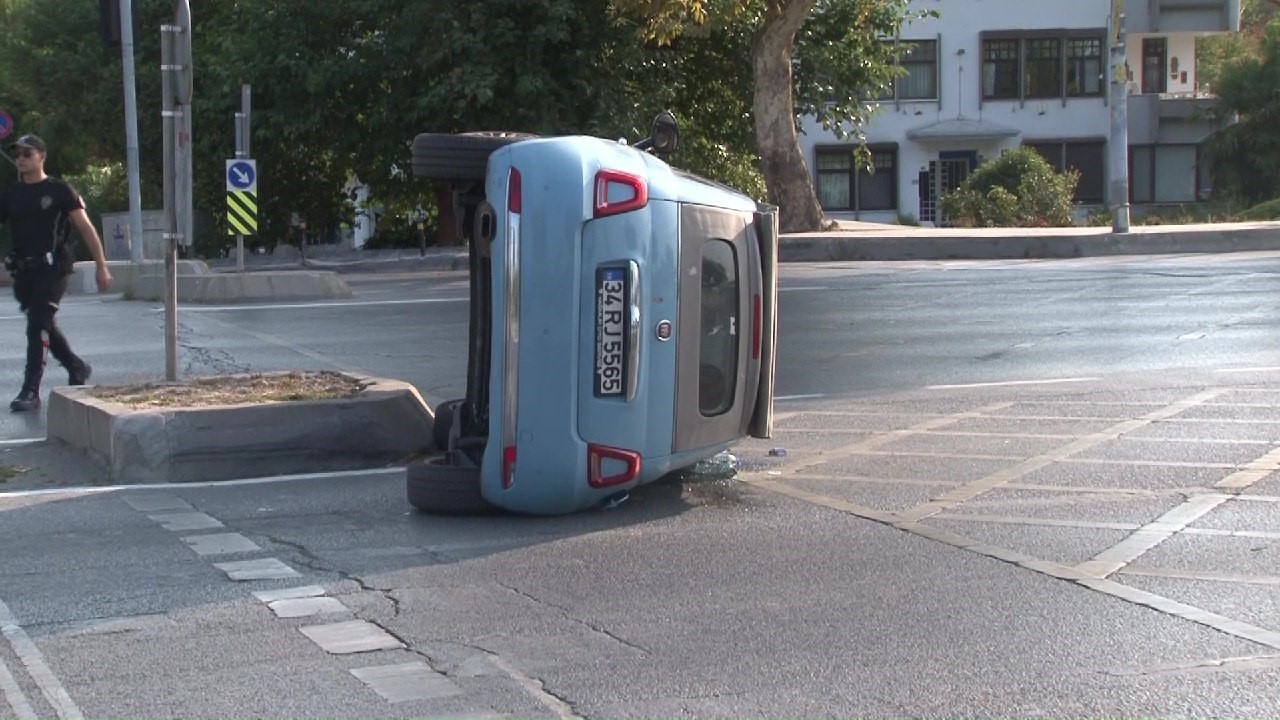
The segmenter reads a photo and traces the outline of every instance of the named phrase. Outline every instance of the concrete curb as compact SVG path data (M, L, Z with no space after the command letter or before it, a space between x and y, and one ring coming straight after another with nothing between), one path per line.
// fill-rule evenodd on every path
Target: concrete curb
M257 302L344 299L354 297L351 289L336 273L327 271L289 270L246 273L215 273L177 276L177 293L179 302L218 304ZM163 299L165 278L161 275L145 275L135 279L130 292L132 299L158 301Z
M1230 225L1152 226L1137 228L1129 234L1114 234L1103 228L1026 229L911 229L886 226L884 231L868 230L856 232L805 233L784 235L780 241L780 260L786 262L819 262L830 261L1069 258L1096 256L1190 253L1219 253L1280 250L1280 222Z
M415 387L401 381L347 375L366 385L355 398L223 406L138 409L92 397L92 386L56 388L51 392L47 412L48 437L89 454L107 467L111 481L118 483L170 483L226 480L247 477L363 469L398 464L433 449L432 432L433 414Z

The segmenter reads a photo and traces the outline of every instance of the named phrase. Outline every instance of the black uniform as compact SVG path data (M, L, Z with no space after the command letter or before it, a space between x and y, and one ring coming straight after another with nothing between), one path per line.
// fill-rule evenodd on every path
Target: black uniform
M11 186L0 198L0 222L10 225L15 249L10 259L14 293L20 307L27 315L27 353L23 390L38 391L44 370L43 337L47 337L49 351L74 377L87 366L76 356L55 323L55 316L74 267L74 257L70 242L71 223L70 214L85 207L79 195L70 185L59 179L47 177L42 181L30 184L19 182Z

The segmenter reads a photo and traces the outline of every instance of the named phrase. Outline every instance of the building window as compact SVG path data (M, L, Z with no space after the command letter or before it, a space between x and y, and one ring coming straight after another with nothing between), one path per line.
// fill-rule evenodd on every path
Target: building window
M995 31L982 35L982 99L987 100L1099 97L1104 94L1103 73L1104 30L1048 30L1044 31Z
M1057 38L1039 38L1026 40L1025 98L1041 98L1062 97L1062 76L1061 40Z
M905 100L936 100L938 96L938 79L937 40L904 40L898 42L897 53L898 65L905 71L904 75L895 78L882 91L878 99L882 101Z
M1106 174L1106 142L1099 140L1086 141L1029 141L1024 144L1034 149L1058 171L1073 169L1080 173L1074 199L1077 203L1098 204L1105 202Z
M905 100L932 100L938 98L937 40L922 40L901 43L900 58L899 62L907 74L896 79L898 99Z
M1100 96L1103 92L1103 68L1102 49L1103 43L1101 39L1068 39L1066 47L1067 64L1066 69L1066 93L1067 97Z
M1131 203L1176 203L1193 202L1201 199L1208 186L1207 167L1196 144L1171 144L1167 145L1139 145L1130 147L1130 170L1129 185Z
M897 206L897 152L896 147L869 147L870 157L870 168L860 166L855 157L856 148L847 147L816 148L815 163L817 170L817 188L820 203L824 210L835 211L856 211L895 210Z
M1163 37L1144 38L1142 44L1143 62L1142 69L1142 94L1156 94L1166 92L1167 88L1166 69L1167 65L1167 39Z
M988 40L983 42L983 99L1011 99L1019 97L1020 50L1021 40Z

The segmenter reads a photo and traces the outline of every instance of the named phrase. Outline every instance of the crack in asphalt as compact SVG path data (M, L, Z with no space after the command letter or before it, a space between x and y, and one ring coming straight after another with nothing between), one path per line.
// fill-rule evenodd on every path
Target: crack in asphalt
M518 596L540 605L555 609L561 613L565 619L583 626L594 632L601 634L625 646L641 652L647 656L651 656L652 652L646 648L623 638L602 627L598 627L583 619L573 616L568 609L538 598L513 586L496 583L502 588Z

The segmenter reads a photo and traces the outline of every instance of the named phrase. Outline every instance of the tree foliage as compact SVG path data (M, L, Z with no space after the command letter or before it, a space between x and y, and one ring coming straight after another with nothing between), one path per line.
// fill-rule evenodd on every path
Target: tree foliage
M1280 197L1280 135L1275 131L1280 125L1280 20L1273 20L1266 28L1258 53L1235 58L1224 66L1217 87L1220 113L1238 115L1238 121L1217 132L1207 143L1214 183L1214 196L1251 204Z
M233 114L240 109L240 85L252 86L251 154L259 165L260 235L282 239L295 212L323 237L352 220L354 208L344 189L357 180L371 185L386 220L422 205L431 212L435 188L409 177L410 143L418 132L513 130L542 134L583 133L638 139L658 110L672 109L681 122L682 146L672 162L764 198L767 192L759 161L754 57L769 14L798 1L817 8L796 37L796 107L841 124L863 117L861 99L887 76L879 34L891 33L898 0L419 0L410 4L395 0L223 0L192 4L195 87L193 114L198 252L211 255L225 243L223 160L235 154ZM97 0L0 0L0 107L15 117L19 131L40 133L50 144L50 170L94 185L96 202L118 204L124 144L120 50L100 41ZM133 0L143 207L158 207L161 194L159 26L172 20L172 0Z
M1240 32L1206 36L1196 40L1197 83L1215 90L1226 66L1236 59L1248 56L1257 57L1261 50L1267 24L1280 17L1280 0L1241 0Z
M611 0L619 13L641 18L640 31L649 39L662 44L716 32L731 26L750 38L751 118L769 202L779 206L783 230L817 230L823 220L810 174L798 144L797 113L815 114L826 128L841 134L869 118L868 96L891 77L888 50L882 39L895 33L906 14L906 0Z

